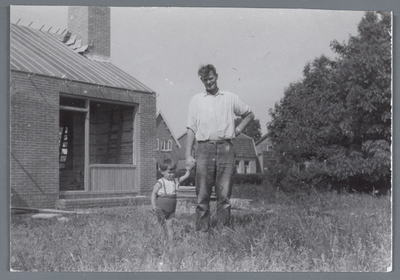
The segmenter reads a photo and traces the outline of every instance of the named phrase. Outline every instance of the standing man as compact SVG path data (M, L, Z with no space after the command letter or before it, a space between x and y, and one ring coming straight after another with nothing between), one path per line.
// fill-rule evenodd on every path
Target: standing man
M233 183L233 176L236 167L235 158L235 151L232 141L254 118L254 115L249 107L240 101L239 97L231 92L219 90L217 85L218 75L214 66L209 64L199 67L198 74L205 87L206 91L193 96L190 103L187 130L186 164L189 169L196 165L196 192L198 203L196 210L196 230L207 231L210 227L210 199L212 188L214 185L217 198L217 219L218 225L230 226L230 212L231 208L230 199ZM241 116L243 120L235 129L235 116ZM193 150L195 139L197 142L195 153L194 159Z

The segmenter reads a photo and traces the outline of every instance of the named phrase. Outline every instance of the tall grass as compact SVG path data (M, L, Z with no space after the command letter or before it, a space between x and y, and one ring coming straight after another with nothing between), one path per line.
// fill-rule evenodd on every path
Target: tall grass
M100 210L90 215L70 215L67 222L61 222L56 219L44 220L33 219L28 216L13 216L11 226L11 266L12 270L31 271L227 271L233 272L282 271L386 271L391 265L391 203L389 197L374 197L369 195L357 194L312 193L304 196L288 195L278 191L271 191L268 197L255 201L248 209L237 209L241 205L236 205L232 211L233 228L228 229L214 230L209 234L194 231L194 215L187 212L178 213L175 227L177 240L168 241L163 230L157 223L149 209L144 207L130 207Z

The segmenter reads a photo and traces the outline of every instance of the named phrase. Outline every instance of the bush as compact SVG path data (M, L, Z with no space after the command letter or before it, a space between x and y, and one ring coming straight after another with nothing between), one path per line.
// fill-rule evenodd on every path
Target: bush
M250 174L236 174L233 176L233 180L234 184L247 184L258 185L262 185L265 178L265 175L260 173L252 173Z
M277 164L277 165L270 167L266 176L266 181L270 184L281 189L283 191L287 192L304 191L309 192L314 187L318 189L328 189L331 185L326 175L323 171L319 169L317 165L311 165L305 170L299 171L297 168L288 166L283 164Z
M261 201L265 202L272 201L275 196L276 190L277 189L269 186L265 183L260 185L248 184L234 184L231 197L233 198L246 199L250 199L254 201L254 202Z
M380 196L381 195L387 195L391 190L391 182L388 180L381 180L372 182L360 176L354 176L346 180L338 181L333 181L332 186L332 190L336 190L339 193L343 191L351 193L366 193Z
M253 174L235 174L233 177L233 183L235 184L239 184L262 185L266 175L262 174L255 173ZM191 173L189 177L182 185L187 186L195 186L195 171ZM176 172L176 177L178 178L184 175L186 171L186 169L181 169ZM157 178L161 178L162 176L160 172L158 170L157 177Z

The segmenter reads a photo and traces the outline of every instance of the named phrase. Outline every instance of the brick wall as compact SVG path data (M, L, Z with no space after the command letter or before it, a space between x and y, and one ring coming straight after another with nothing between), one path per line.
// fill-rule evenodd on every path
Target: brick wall
M13 206L53 208L58 197L58 161L59 105L58 85L51 79L45 78L37 75L29 78L27 73L11 72L11 78L14 86L10 96L11 106L11 139L10 143L11 147L11 174L10 178L11 188L11 202Z
M156 101L154 95L141 95L141 103L137 117L137 121L139 122L138 131L136 131L137 138L139 142L139 149L138 153L139 159L149 159L145 161L141 160L138 161L139 169L139 183L141 190L141 194L146 195L150 195L156 178L156 160L155 156L156 144L156 126L155 128L156 120Z
M66 84L64 80L37 75L29 77L27 73L11 71L11 81L13 88L10 99L11 103L11 173L10 180L12 197L11 202L12 206L50 208L54 208L59 192L59 93L105 100L124 101L136 106L134 141L136 141L134 155L137 165L139 189L139 195L149 195L156 177L155 144L156 131L155 126L156 104L154 95L145 93L138 93L121 89L100 88L96 85L91 85L72 82Z
M164 121L160 114L157 118L156 121L156 128L157 138L159 141L159 146L157 152L156 151L157 157L157 161L160 165L165 159L169 159L173 160L177 165L178 163L180 150L173 137L171 132ZM172 150L170 151L163 151L161 150L161 146L163 141L171 141L172 143Z

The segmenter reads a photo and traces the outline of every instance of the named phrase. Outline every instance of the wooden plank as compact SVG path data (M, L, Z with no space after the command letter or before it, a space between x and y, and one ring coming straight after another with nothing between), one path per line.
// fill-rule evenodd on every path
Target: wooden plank
M62 110L72 111L83 112L88 112L88 109L84 108L73 107L69 106L59 105L59 109Z
M137 170L135 166L131 165L99 165L91 166L91 191L137 191L136 189L137 187L135 183L137 174Z
M119 107L119 118L118 122L119 122L118 126L118 130L116 148L116 161L118 164L120 156L121 146L123 131L124 117L123 108L121 107Z

